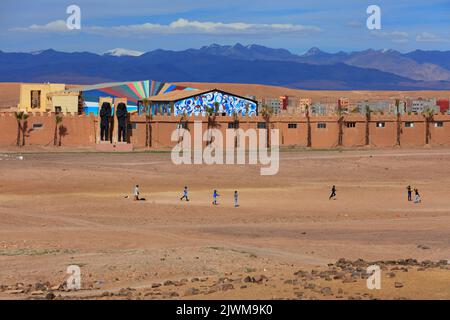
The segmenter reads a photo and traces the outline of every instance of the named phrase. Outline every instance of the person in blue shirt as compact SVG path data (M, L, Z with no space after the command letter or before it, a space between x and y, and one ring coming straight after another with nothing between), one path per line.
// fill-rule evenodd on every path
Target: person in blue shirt
M214 190L213 195L213 200L212 204L215 205L219 204L217 202L217 198L219 195L217 191L218 190Z
M186 186L184 187L183 196L179 199L181 200L186 199L186 201L189 201L188 194L188 187Z

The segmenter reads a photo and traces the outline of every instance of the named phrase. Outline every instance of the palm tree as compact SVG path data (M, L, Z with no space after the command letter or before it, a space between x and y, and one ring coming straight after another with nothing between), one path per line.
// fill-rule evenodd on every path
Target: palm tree
M206 143L207 146L211 144L212 142L212 138L210 133L210 129L216 128L220 125L217 122L216 115L217 117L217 112L219 105L218 101L214 103L214 108L210 107L206 107L205 111L208 116L207 125L208 133L208 137Z
M427 145L430 143L431 139L431 134L430 125L434 120L434 110L430 108L427 108L423 113L424 118L425 116L426 125L425 144Z
M400 104L400 100L398 99L395 100L396 111L396 115L397 119L396 118L397 128L397 132L396 137L397 137L396 141L396 145L399 146L400 146L401 142L401 134L402 130L401 125L401 121Z
M239 117L237 112L235 110L232 115L233 119L233 125L234 129L239 129ZM235 138L235 148L239 147L238 146L238 135L239 131L237 131Z
M182 141L183 139L183 135L180 135L180 129L185 128L183 129L188 130L187 124L189 123L187 121L188 117L185 111L181 114L180 119L178 125L179 136L178 139L178 143Z
M261 111L261 115L265 121L266 131L267 131L266 138L266 147L268 148L270 144L270 123L271 117L273 113L272 109L270 108L266 105L264 105Z
M152 129L151 124L152 116L152 112L150 108L150 101L147 99L142 100L144 108L145 116L145 127L146 131L145 146L147 147L151 147L152 145Z
M338 119L339 130L338 133L338 146L342 146L343 144L343 127L344 113L341 105L339 103L338 105L337 111Z
M365 110L366 123L365 138L365 144L367 147L370 143L370 125L371 115L372 111L368 105L366 105Z
M22 111L20 112L15 112L15 116L17 123L17 135L16 144L19 148L21 146L20 143L21 134L22 128L22 121L24 114L24 112Z
M306 104L305 109L306 118L307 122L307 146L309 149L312 145L312 140L311 127L310 110L310 105L308 104Z
M18 112L15 112L15 116L17 123L17 134L16 145L19 147L25 145L25 134L27 127L27 120L29 116L22 111ZM22 142L21 139L21 133L22 135Z
M58 146L61 146L62 144L62 137L66 136L67 134L67 129L64 125L60 125L59 128L58 132L59 134L59 139Z
M28 120L29 116L28 114L23 114L22 119L22 146L26 145L25 144L25 140L26 132L28 125L27 118Z
M55 121L54 138L54 146L57 146L57 136L58 128L62 122L63 120L62 116L58 115L56 115L55 117Z

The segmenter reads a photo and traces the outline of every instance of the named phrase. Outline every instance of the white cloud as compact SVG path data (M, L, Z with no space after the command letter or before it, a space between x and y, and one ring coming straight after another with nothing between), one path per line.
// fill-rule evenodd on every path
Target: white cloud
M135 35L142 36L153 34L198 34L221 35L256 35L279 34L306 34L320 32L320 28L316 26L301 25L295 24L255 24L240 22L231 23L215 22L208 22L192 21L181 18L168 24L162 24L148 23L129 25L107 26L85 26L80 30L87 33L104 35L125 36ZM25 32L40 31L54 32L57 31L68 31L65 21L59 20L43 25L35 25L25 28L15 28L12 30Z
M40 25L34 24L28 27L19 27L10 29L10 31L29 32L62 32L71 31L71 30L67 28L66 21L62 20L55 20L57 21L50 22L44 25Z
M418 34L416 38L416 41L421 42L449 42L449 40L441 37L437 35L430 33L426 32L422 32Z
M388 32L382 31L372 31L371 33L376 36L382 38L383 38L395 43L405 43L409 41L409 35L407 32L397 31Z

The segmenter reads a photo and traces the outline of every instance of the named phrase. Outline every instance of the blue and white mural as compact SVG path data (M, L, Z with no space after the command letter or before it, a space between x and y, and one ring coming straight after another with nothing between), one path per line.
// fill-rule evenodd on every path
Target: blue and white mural
M199 116L197 115L206 115L207 108L211 108L218 113L226 113L229 117L235 113L245 116L245 115L252 116L257 115L257 105L254 101L239 97L219 91L213 91L205 93L199 95L177 101L174 104L174 114L175 116L183 114ZM218 104L217 111L216 108L216 104Z

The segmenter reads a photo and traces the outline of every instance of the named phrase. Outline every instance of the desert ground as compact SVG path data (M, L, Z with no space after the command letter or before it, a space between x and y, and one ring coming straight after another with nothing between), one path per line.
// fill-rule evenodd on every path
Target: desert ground
M143 152L111 154L62 149L62 152L16 150L0 151L0 299L450 299L450 192L450 149L418 149L317 151L293 150L280 152L280 172L273 176L260 176L259 165L173 165L168 152ZM78 265L81 270L81 291L68 290L65 284L68 265ZM381 290L366 288L366 267L375 263L381 267ZM423 203L415 204L406 200L406 185L419 188ZM138 183L145 201L132 201L132 187ZM189 187L190 202L180 201L184 185ZM330 186L337 185L337 200L328 200ZM211 205L213 188L219 191L219 206ZM233 190L239 190L239 208L233 206Z

